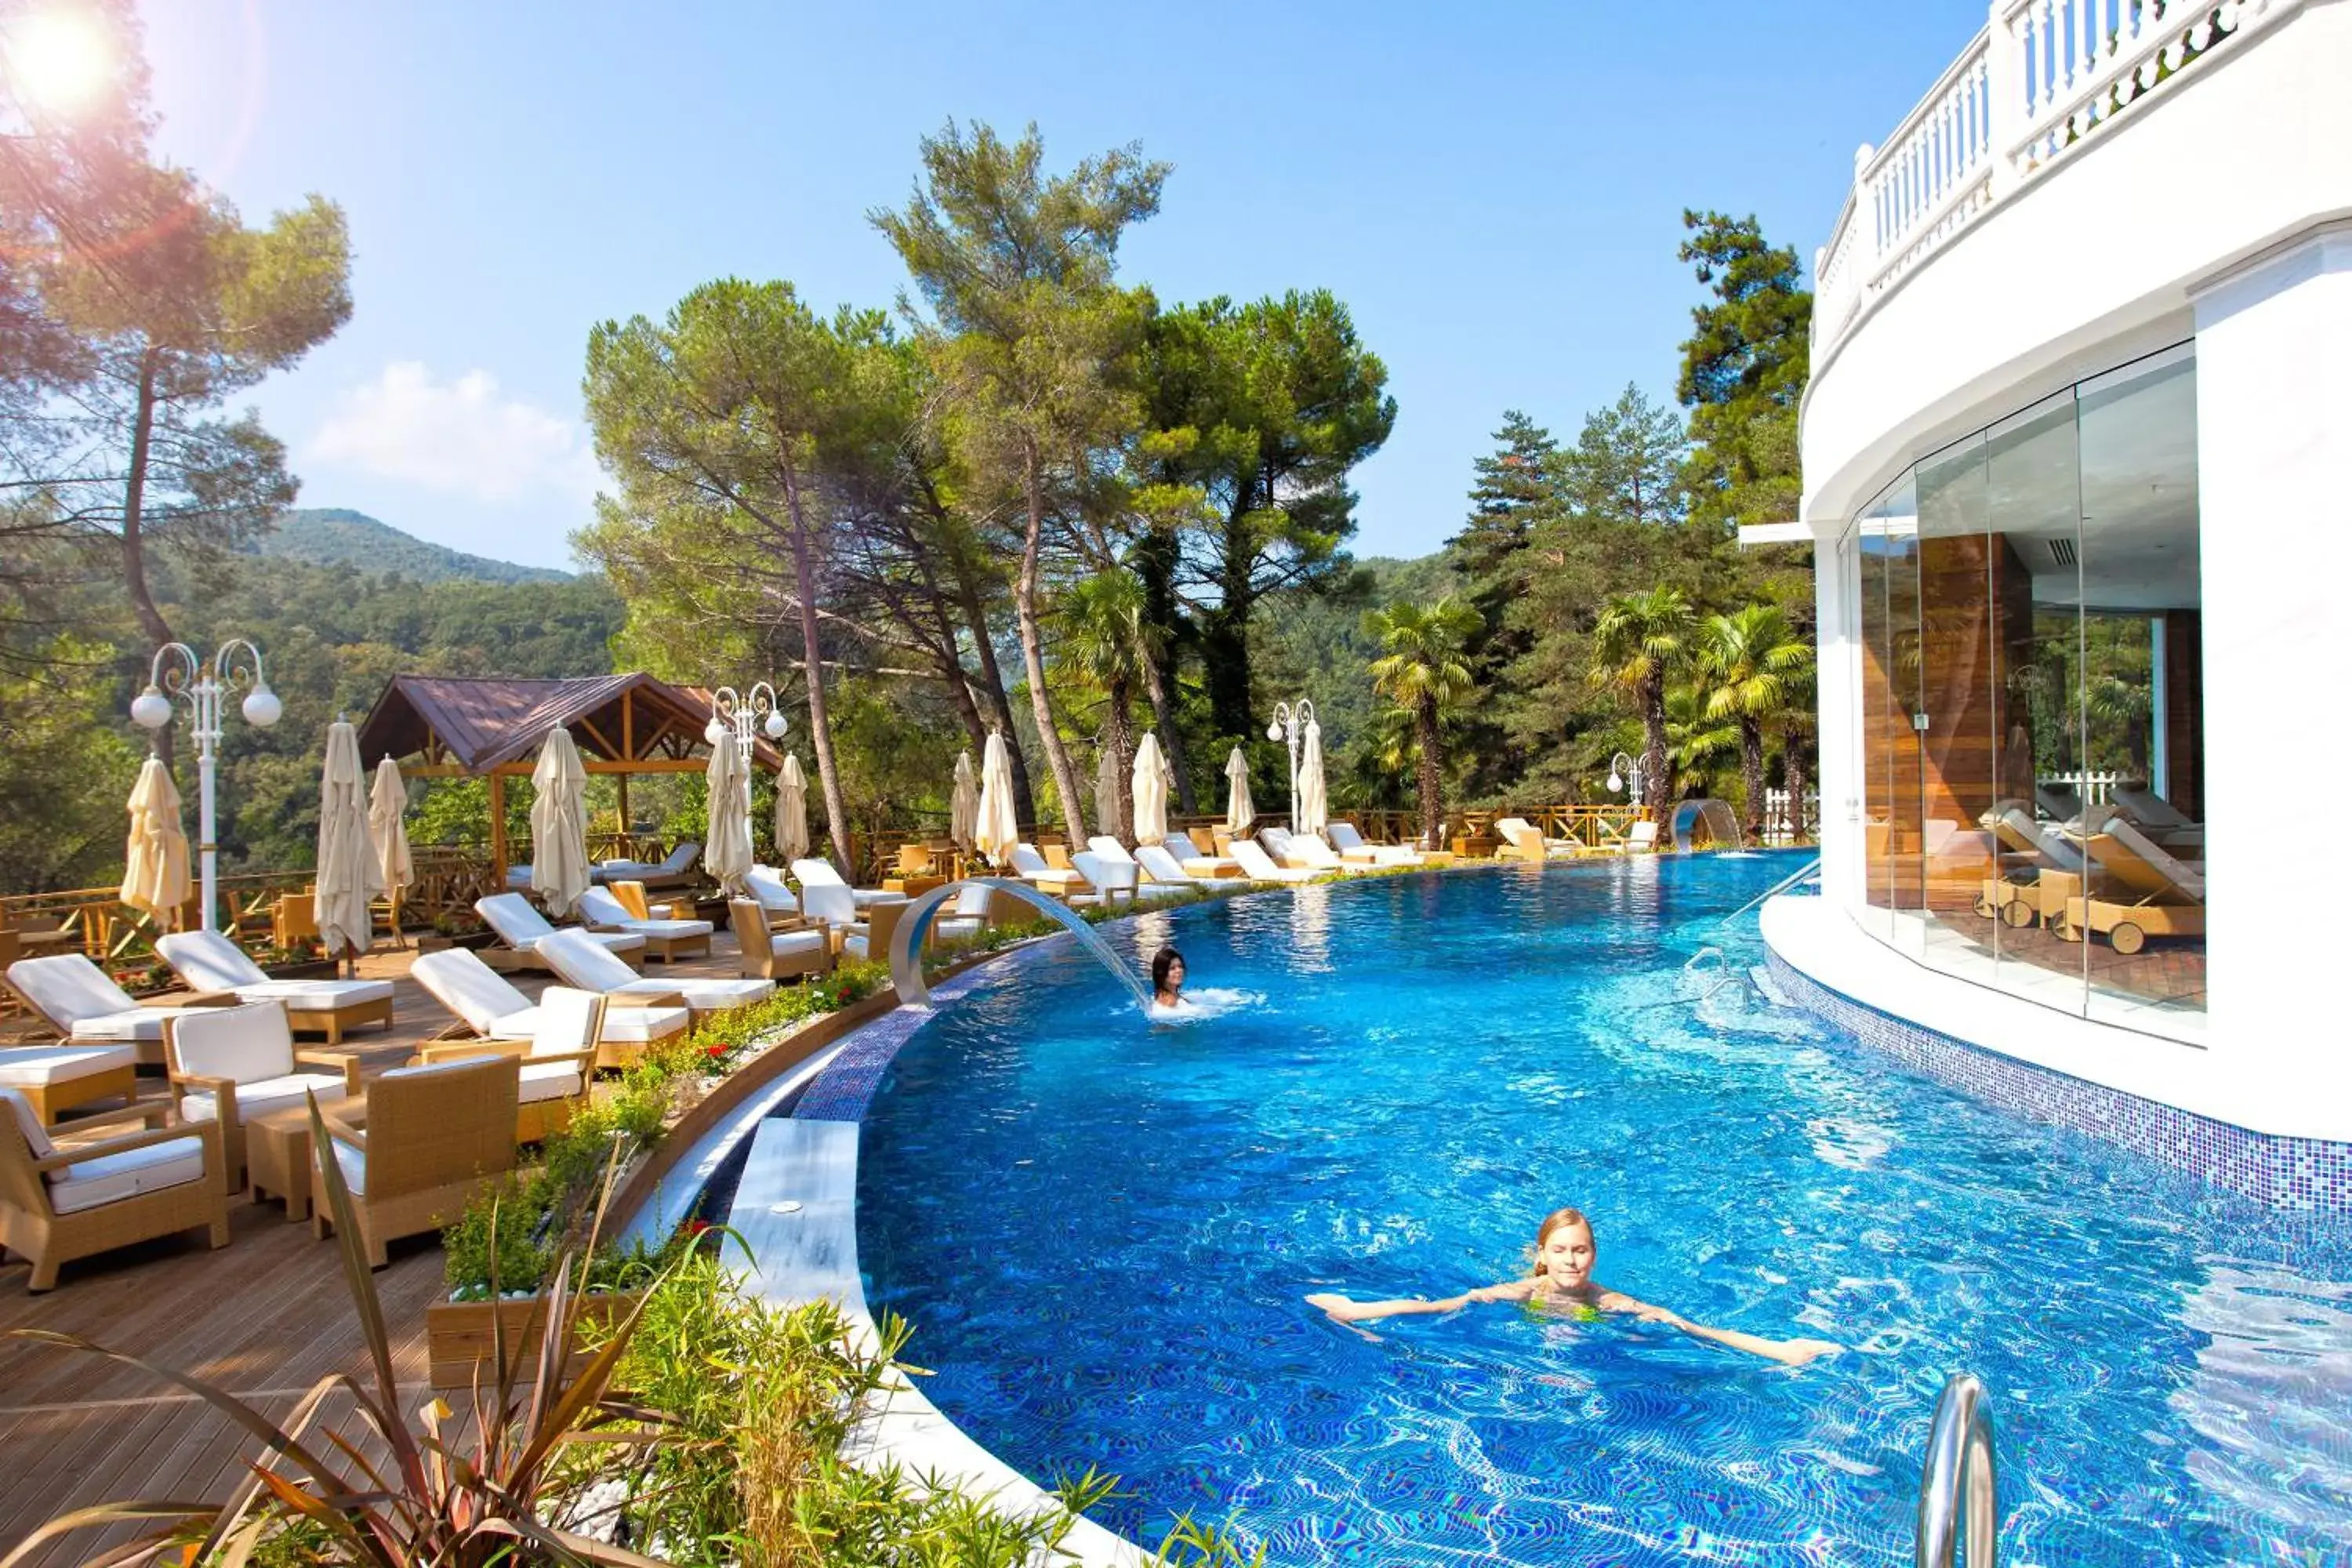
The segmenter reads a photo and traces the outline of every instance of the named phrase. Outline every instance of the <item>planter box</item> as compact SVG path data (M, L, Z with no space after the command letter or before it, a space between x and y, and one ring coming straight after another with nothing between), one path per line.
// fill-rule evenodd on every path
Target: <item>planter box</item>
M430 1383L437 1390L472 1389L478 1376L486 1387L495 1384L495 1370L491 1365L496 1331L503 1328L510 1365L523 1369L514 1375L518 1384L528 1382L541 1348L545 1322L545 1298L494 1301L439 1301L428 1305L425 1311ZM608 1323L626 1315L643 1297L640 1291L593 1294L580 1299L579 1314L582 1322ZM575 1351L572 1360L574 1373L584 1364L585 1357Z

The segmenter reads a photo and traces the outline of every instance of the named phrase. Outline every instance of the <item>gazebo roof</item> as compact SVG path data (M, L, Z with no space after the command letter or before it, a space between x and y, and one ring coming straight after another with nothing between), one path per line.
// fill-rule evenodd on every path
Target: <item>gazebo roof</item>
M691 763L712 713L710 696L701 689L676 687L641 672L568 679L460 679L394 676L359 730L362 759L422 757L424 769L470 775L523 770L551 728L568 729L593 772L677 772ZM781 765L781 752L761 738L753 746L756 764L771 769Z

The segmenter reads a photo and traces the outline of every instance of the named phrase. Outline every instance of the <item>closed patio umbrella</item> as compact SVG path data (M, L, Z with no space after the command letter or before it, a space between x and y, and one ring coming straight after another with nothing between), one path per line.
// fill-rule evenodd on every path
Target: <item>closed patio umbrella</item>
M1118 808L1128 782L1120 776L1116 749L1107 742L1100 747L1094 798L1096 819L1104 833L1114 833L1123 815Z
M119 897L125 905L151 915L168 929L175 928L191 892L189 849L181 817L182 799L160 758L150 755L142 767L128 803L130 823L126 849L126 868Z
M415 881L413 860L404 824L406 802L404 784L395 760L388 754L382 759L375 773L368 809L369 832L390 909L394 935L399 936L399 909L404 889Z
M355 728L340 720L329 728L321 784L314 913L322 945L330 958L343 952L354 957L369 949L372 937L371 900L383 888L383 873L369 832L365 776L361 766Z
M1229 783L1229 793L1225 824L1231 833L1236 837L1247 834L1255 814L1250 793L1248 765L1242 748L1237 744L1231 752L1224 772Z
M703 858L705 868L730 897L741 895L755 857L749 811L749 764L732 731L722 730L713 745L706 773L709 816Z
M534 847L530 880L551 916L560 919L569 913L591 883L586 844L585 773L573 741L564 727L551 728L540 753L531 777L536 794L530 815Z
M774 834L780 862L786 864L808 856L810 842L806 800L806 782L795 754L787 754L779 773L774 811Z
M985 745L982 773L982 789L974 834L974 848L992 863L1002 865L1009 857L1019 837L1009 756L1001 732L992 731Z
M979 811L979 787L969 750L960 752L955 765L950 817L950 837L960 851L967 853L972 851Z
M1302 834L1319 834L1328 824L1328 803L1319 721L1310 720L1306 727L1294 813L1293 831Z
M1147 731L1138 749L1132 779L1133 833L1136 845L1158 844L1167 837L1167 805L1171 773L1155 734Z

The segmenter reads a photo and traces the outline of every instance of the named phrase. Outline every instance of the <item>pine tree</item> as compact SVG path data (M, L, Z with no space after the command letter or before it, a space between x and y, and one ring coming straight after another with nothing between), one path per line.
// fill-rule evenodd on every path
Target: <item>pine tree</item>
M1756 219L1685 211L1683 221L1693 235L1677 252L1715 298L1693 310L1694 332L1685 342L1676 395L1689 409L1693 451L1685 474L1694 521L1725 532L1737 524L1784 521L1795 516L1801 490L1796 435L1798 406L1809 376L1811 293L1806 288L1794 249L1769 246Z
M1495 437L1496 450L1475 460L1469 517L1446 546L1446 563L1462 584L1463 597L1480 617L1466 643L1463 654L1475 686L1495 693L1507 689L1500 677L1534 647L1535 632L1523 609L1538 564L1528 547L1541 528L1563 516L1561 455L1554 437L1519 410L1507 410ZM1458 753L1470 762L1465 786L1473 798L1484 798L1517 782L1516 753L1506 743L1506 713L1490 708L1468 718Z

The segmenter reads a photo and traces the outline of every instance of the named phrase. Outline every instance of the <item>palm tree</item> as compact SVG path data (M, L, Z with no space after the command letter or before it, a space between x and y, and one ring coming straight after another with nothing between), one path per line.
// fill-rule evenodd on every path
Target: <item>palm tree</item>
M1765 738L1768 728L1778 726L1813 667L1813 649L1799 636L1780 606L1759 603L1729 614L1708 616L1702 631L1698 661L1706 693L1706 711L1711 718L1733 720L1737 723L1748 832L1750 841L1761 839L1765 804Z
M1428 608L1402 601L1366 615L1363 625L1366 635L1376 639L1383 654L1369 666L1375 689L1414 715L1423 845L1434 848L1443 836L1441 715L1475 689L1464 651L1467 641L1483 627L1483 617L1469 605L1447 595Z
M1742 738L1738 726L1711 712L1709 689L1700 684L1677 684L1669 689L1666 700L1669 754L1674 772L1666 795L1675 799L1716 795L1726 765L1740 757Z
M1135 693L1144 676L1150 633L1145 622L1142 585L1133 574L1112 567L1076 583L1064 594L1060 608L1062 634L1056 662L1066 672L1103 692L1106 700L1104 742L1113 754L1122 782L1132 777L1136 742L1129 719ZM1132 799L1124 786L1116 793L1115 820L1101 825L1101 830L1124 841L1132 840Z
M1644 730L1643 774L1650 798L1639 804L1654 807L1663 805L1670 789L1666 695L1669 679L1682 672L1691 661L1695 614L1686 597L1677 588L1662 584L1645 592L1613 595L1604 604L1594 627L1590 679L1593 685L1614 689L1633 699Z

